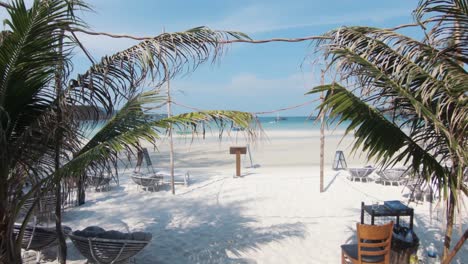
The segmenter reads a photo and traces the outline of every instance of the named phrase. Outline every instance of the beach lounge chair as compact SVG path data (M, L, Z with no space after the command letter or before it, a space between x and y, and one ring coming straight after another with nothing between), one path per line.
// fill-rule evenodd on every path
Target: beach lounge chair
M135 174L131 176L131 177L135 184L137 184L137 189L141 188L140 187L144 190L149 191L158 191L160 186L161 185L163 180L163 176L160 176L156 174L148 176L141 175L137 174Z
M76 231L69 235L69 236L73 243L82 255L91 263L101 264L128 263L130 259L140 252L145 247L150 243L152 236L150 233L139 232L129 233L123 233L116 231L106 231L97 227L89 227L81 231Z
M57 235L55 227L52 228L40 227L35 224L32 226L26 226L21 244L21 247L26 250L31 250L36 251L36 263L39 263L41 258L41 251L49 247L55 246L57 241ZM19 235L21 224L15 222L14 229L14 233L15 237ZM67 234L71 232L70 228L66 226L63 226L64 233Z
M407 174L407 169L401 168L391 168L393 169L388 169L382 170L376 173L380 176L380 179L377 181L383 185L390 185L399 186L403 184L404 184L405 177Z
M46 194L41 196L37 202L35 197L27 199L20 210L19 217L21 218L25 216L31 209L34 204L33 212L32 215L38 223L44 222L48 224L54 219L52 216L55 212L55 208L57 199L54 194Z
M95 191L109 191L110 189L110 185L111 179L110 177L98 176L92 176L88 175L87 178L87 182L88 186L90 186L94 187Z
M434 199L435 193L432 187L426 182L422 183L420 182L414 182L414 181L409 183L405 186L410 190L409 199L411 201L427 201L432 202Z
M364 182L373 181L371 180L373 179L368 176L376 169L370 166L366 166L368 167L360 168L349 168L347 169L350 174L350 175L349 179L352 181L357 181Z
M163 178L160 180L160 184L170 183L171 175L170 170L156 169L154 168L150 157L147 149L142 147L142 151L139 151L137 157L137 163L134 172L134 177L151 178L151 177L158 178ZM175 184L182 184L188 187L190 179L190 174L188 171L178 170L174 171ZM146 163L146 172L141 172L141 168L144 160Z
M373 263L390 264L391 243L393 230L393 222L383 225L373 225L357 224L357 236L358 244L349 244L341 245L342 253L342 264L349 263Z

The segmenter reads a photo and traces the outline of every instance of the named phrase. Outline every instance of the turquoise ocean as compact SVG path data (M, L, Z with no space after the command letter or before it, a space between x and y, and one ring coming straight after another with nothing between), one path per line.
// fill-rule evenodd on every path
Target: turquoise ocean
M281 117L281 121L279 117L270 116L257 117L259 121L262 127L265 132L272 131L302 131L306 130L309 131L320 130L321 123L313 117L301 116L295 116ZM90 138L96 134L104 125L106 121L101 121L96 124L92 125L87 122L83 122L83 128L85 138ZM343 122L337 126L333 123L328 123L328 128L333 129L344 130L350 122ZM178 127L174 128L175 132L180 134L185 133ZM209 126L214 130L217 128L213 124Z

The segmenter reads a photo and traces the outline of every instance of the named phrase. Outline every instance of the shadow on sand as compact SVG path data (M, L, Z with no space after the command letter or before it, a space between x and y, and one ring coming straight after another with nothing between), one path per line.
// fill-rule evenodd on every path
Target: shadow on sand
M86 221L91 222L95 219L101 223L107 219L114 222L118 219L125 223L139 221L138 231L150 232L154 235L152 241L135 259L136 263L242 263L251 264L257 261L243 257L243 252L260 250L262 245L292 237L304 238L306 234L304 223L292 223L273 225L265 227L255 218L243 215L243 208L246 204L255 201L245 200L220 204L202 199L192 200L188 197L177 196L169 198L164 198L156 196L148 198L145 193L141 193L142 201L132 199L131 204L125 195L110 195L109 197L116 208L99 209L99 203L105 202L106 197L92 201L78 210L71 210L66 213L66 220L79 225L80 219L86 218ZM69 260L75 260L84 259L70 243L69 247ZM129 224L130 231L136 227Z

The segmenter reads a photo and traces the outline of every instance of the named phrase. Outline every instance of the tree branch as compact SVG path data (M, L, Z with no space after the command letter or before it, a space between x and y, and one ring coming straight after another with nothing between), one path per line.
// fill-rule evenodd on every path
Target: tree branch
M468 238L468 228L464 233L453 249L446 257L443 261L443 264L447 264L451 263L451 260L455 257L456 253L460 250L464 243Z

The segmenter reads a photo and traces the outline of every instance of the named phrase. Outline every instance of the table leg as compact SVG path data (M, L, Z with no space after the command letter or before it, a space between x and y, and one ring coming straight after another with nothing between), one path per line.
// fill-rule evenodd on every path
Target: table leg
M364 202L361 202L361 224L364 224Z
M410 226L411 231L413 228L413 223L414 211L415 210L411 209L410 216L410 225L409 223Z

